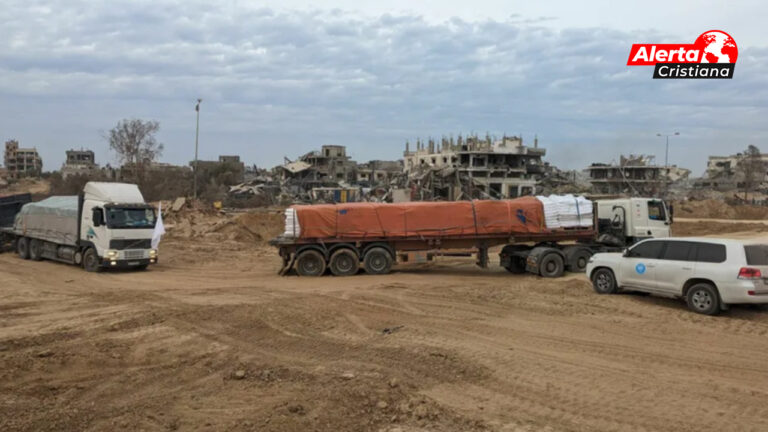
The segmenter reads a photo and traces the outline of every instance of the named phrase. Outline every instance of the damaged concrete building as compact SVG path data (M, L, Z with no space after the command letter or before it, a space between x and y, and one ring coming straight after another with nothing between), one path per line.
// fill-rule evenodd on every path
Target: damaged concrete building
M316 196L343 196L345 201L350 197L359 195L349 193L340 194L336 191L348 191L352 185L357 184L358 167L356 162L347 155L345 146L335 145L323 145L319 151L315 150L305 154L294 161L286 158L286 163L273 169L281 183L285 193L296 197L300 200L314 201Z
M547 150L538 146L538 139L535 138L533 147L525 146L521 137L504 137L500 140L492 140L489 136L484 139L473 136L463 139L460 135L457 140L443 138L439 143L433 140L424 143L417 141L415 150L410 150L410 144L406 143L404 155L404 172L407 176L414 200L457 200L474 198L493 199L515 198L536 193L538 181L543 177L547 166L541 161Z
M709 156L707 164L706 174L703 178L697 179L694 186L697 188L707 188L723 192L733 191L744 187L744 174L740 168L740 164L748 157L742 153L737 154L728 156ZM759 157L763 164L766 175L761 179L759 189L763 190L768 189L768 153L761 153Z
M42 172L43 161L35 148L20 148L18 140L10 140L5 142L4 163L7 172L7 176L11 178L17 178L29 176L39 176Z
M618 164L594 163L587 168L593 193L609 195L655 196L667 191L675 183L687 179L690 174L690 170L673 166L660 166L654 164L655 156L639 155L631 155L627 157L621 156Z
M364 187L381 187L390 185L394 181L403 173L403 160L395 161L373 160L366 163L361 163L356 166L356 183Z
M95 155L93 151L80 149L80 150L71 149L71 150L66 151L66 159L62 166L61 171L62 178L66 179L68 177L74 175L92 175L100 169L95 162Z

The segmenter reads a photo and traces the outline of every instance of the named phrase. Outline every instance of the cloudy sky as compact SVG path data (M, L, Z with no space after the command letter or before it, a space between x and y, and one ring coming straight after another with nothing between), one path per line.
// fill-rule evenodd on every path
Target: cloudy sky
M326 2L294 0L252 2L179 0L175 1L62 1L4 0L0 16L0 140L15 138L24 146L37 146L48 170L60 167L66 149L83 147L96 150L98 163L114 162L102 135L124 117L155 119L161 123L160 140L166 145L163 161L183 164L194 158L195 98L202 97L200 157L211 159L220 154L240 154L246 163L268 167L326 144L343 144L356 160L401 158L405 140L463 133L520 134L530 143L537 134L550 162L563 168L583 168L593 161L609 162L626 152L655 154L663 163L664 143L655 133L680 131L671 144L670 161L702 173L708 154L730 154L753 144L768 152L768 37L763 20L768 14L768 3L756 1L716 2L511 1L401 0L368 2L340 0ZM631 43L692 43L699 34L712 28L730 32L740 48L733 80L652 80L652 67L625 66Z

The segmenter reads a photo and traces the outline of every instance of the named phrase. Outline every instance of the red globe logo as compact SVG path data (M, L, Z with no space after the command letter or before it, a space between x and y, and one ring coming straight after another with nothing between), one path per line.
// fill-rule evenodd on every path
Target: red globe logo
M738 56L738 49L734 40L729 34L719 30L711 30L700 35L697 39L694 44L702 53L702 57L699 63L735 63Z

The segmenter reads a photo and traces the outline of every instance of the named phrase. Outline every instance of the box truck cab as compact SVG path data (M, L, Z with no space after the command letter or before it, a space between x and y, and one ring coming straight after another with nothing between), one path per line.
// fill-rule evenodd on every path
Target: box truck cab
M54 196L38 202L24 204L15 216L13 227L3 228L3 232L13 237L18 255L22 258L36 260L47 259L81 265L88 271L97 271L103 268L130 268L143 269L158 261L158 253L151 245L156 219L155 209L146 203L137 186L133 184L118 183L88 182L79 196Z
M151 248L151 241L156 219L155 209L147 204L137 186L133 184L90 182L85 187L81 196L80 241L81 246L91 248L95 253L95 257L83 252L83 265L87 269L93 266L87 261L96 259L102 267L137 267L144 268L157 261L157 251Z

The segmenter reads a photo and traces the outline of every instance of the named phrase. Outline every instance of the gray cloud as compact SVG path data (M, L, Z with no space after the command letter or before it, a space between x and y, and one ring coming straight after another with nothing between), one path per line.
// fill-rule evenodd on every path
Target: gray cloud
M670 160L702 172L707 154L735 152L753 143L761 147L768 133L766 124L768 48L741 49L733 81L653 81L650 69L624 66L632 42L692 42L697 35L666 35L653 30L631 32L602 28L552 30L545 20L513 16L505 21L470 21L454 18L438 24L416 16L390 15L368 18L336 10L285 11L198 2L56 2L12 1L0 11L6 37L0 41L0 132L41 150L49 168L58 166L67 147L93 147L102 161L110 159L100 133L124 117L150 117L161 121L161 139L166 145L166 160L182 163L190 159L194 132L194 99L202 96L201 153L206 157L239 152L247 162L267 166L327 143L346 144L357 160L400 157L404 140L450 133L523 133L528 139L537 133L555 165L580 169L595 160L608 161L631 151L664 155L656 131L678 130L683 134L675 140Z

